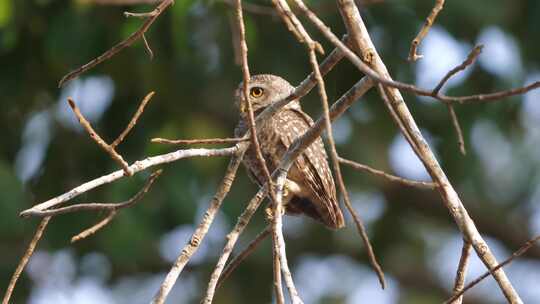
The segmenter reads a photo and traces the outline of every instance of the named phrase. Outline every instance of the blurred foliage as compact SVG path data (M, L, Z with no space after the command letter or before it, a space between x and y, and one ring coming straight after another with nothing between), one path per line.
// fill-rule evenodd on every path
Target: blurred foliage
M18 211L61 193L83 182L116 169L117 165L82 132L75 131L54 119L43 162L35 175L24 184L18 179L15 165L17 156L23 145L23 131L29 118L41 111L53 111L66 100L59 100L62 90L57 88L58 80L69 71L97 56L138 28L142 20L123 18L123 11L147 11L151 6L122 7L93 5L83 1L38 0L34 1L0 0L0 95L4 106L0 114L2 141L0 148L0 286L5 286L31 236L38 220L17 218ZM157 91L136 127L119 149L129 162L174 149L149 143L152 137L185 138L231 137L237 118L232 99L232 92L241 78L240 68L235 65L230 31L231 11L223 1L179 0L157 20L146 36L156 56L150 61L140 41L81 77L108 75L114 82L113 102L94 125L102 136L110 141L123 129L142 98L150 91ZM80 213L54 218L39 248L52 251L69 246L80 256L93 251L103 252L112 262L110 285L121 276L167 271L170 263L160 258L159 239L178 225L196 223L198 209L207 203L224 171L227 159L189 159L166 166L164 173L143 201L131 209L120 212L114 222L95 236L74 245L67 243L70 237L97 221L104 214ZM445 106L434 102L418 102L418 98L405 93L407 102L421 127L434 137L439 158L482 232L498 240L509 250L514 250L527 238L532 214L525 202L537 187L540 176L536 160L520 159L522 182L514 186L515 194L507 199L493 197L481 159L472 147L471 129L480 120L493 122L505 137L520 139L525 132L519 117L522 97L516 97L497 103L457 107L469 152L466 156L460 155ZM383 195L386 205L381 216L369 225L373 244L386 272L400 283L400 303L439 303L448 293L434 277L428 266L429 245L424 236L431 233L456 233L456 229L436 194L388 184L377 178L344 168L350 192L377 192ZM487 26L497 26L516 40L523 69L517 79L501 79L476 65L466 81L447 93L455 95L489 92L522 85L527 74L539 70L540 61L540 2L535 0L506 1L498 0L449 0L436 23L458 40L474 45L480 32ZM361 9L367 24L375 33L380 52L392 74L401 81L415 83L415 65L406 61L410 43L431 8L433 1L389 0ZM297 85L310 71L305 50L276 18L245 13L251 73L277 73ZM338 149L342 155L387 171L392 171L388 150L397 132L376 94L371 92L363 102L354 106L351 113L367 112L372 119L360 120L347 113L353 134ZM304 219L301 236L292 236L287 248L292 266L306 253L321 255L343 254L367 265L366 256L352 224L342 231L332 232ZM245 262L217 294L216 303L268 303L272 294L270 289L271 271L269 244L265 244ZM138 191L148 173L143 173L82 195L74 201L124 201ZM223 207L226 218L231 225L256 189L241 171ZM329 97L334 101L362 75L344 60L326 78ZM331 1L308 1L339 36L344 32L339 13ZM199 273L200 286L204 286L215 261L214 257L186 271ZM15 304L26 300L33 284L25 275L15 292ZM317 96L313 91L303 101L304 107L316 117L320 112ZM247 233L252 237L265 226L260 211ZM332 48L311 25L307 29L321 42L328 54ZM537 249L527 256L532 259L540 259ZM331 296L323 303L343 303ZM268 6L270 1L249 1Z

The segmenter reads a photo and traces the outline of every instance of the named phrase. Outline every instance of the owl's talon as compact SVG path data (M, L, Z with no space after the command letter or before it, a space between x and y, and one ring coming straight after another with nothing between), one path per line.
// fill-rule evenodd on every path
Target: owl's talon
M270 222L272 222L274 217L272 207L269 207L265 208L265 213L266 219Z

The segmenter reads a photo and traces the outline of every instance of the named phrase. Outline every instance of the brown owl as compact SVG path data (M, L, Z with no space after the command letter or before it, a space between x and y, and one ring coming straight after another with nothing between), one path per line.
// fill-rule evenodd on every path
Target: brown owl
M284 188L283 202L287 213L296 215L303 213L333 229L344 227L344 218L338 204L334 180L328 162L322 139L318 137L296 160L288 173ZM301 136L313 125L313 120L302 110L298 100L294 100L269 119L262 122L257 134L261 149L269 170L273 172L279 165L282 158L294 140ZM278 101L287 97L295 89L287 81L275 75L264 74L252 76L248 87L249 97L256 117L267 107ZM251 178L260 185L266 180L255 154L254 147L250 147L246 153L243 161ZM244 135L249 128L247 121L247 108L244 103L242 82L236 91L235 98L235 104L240 110L241 115L240 120L235 130L235 136L239 137Z

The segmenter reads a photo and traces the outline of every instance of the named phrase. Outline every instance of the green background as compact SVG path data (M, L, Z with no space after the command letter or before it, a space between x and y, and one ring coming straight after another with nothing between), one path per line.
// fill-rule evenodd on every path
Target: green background
M140 41L60 90L56 85L63 75L97 56L136 30L143 20L123 17L123 11L151 11L152 6L102 6L80 1L29 0L25 1L0 0L0 131L0 286L6 286L39 220L18 218L19 211L62 193L79 184L117 169L117 165L73 123L65 99L69 94L89 112L97 111L92 122L97 132L110 142L120 133L147 92L157 92L133 131L118 150L129 162L175 149L150 143L150 138L206 138L231 136L238 117L231 96L241 78L240 66L235 66L230 27L232 12L225 2L180 0L159 17L146 36L156 56L150 61ZM285 217L288 258L305 303L439 303L449 296L460 250L460 235L436 192L407 188L343 167L347 184L356 208L366 219L371 240L388 279L388 291L380 291L369 268L365 251L349 217L347 228L332 232L306 218ZM200 218L227 166L226 158L184 160L168 165L147 196L134 207L120 212L114 222L91 238L72 245L68 239L105 216L88 211L54 218L15 291L12 303L148 303L174 258ZM441 163L481 231L501 261L540 230L540 114L540 94L532 92L526 97L512 97L496 103L456 106L469 154L461 156L445 105L428 99L423 101L405 92L405 99L422 130L427 133ZM483 93L516 87L540 78L540 1L479 1L449 0L436 22L437 26L426 38L426 52L429 37L449 37L465 50L458 63L488 28L499 34L462 81L448 89L450 96ZM419 167L399 149L398 131L374 91L336 123L335 130L340 155L397 174L407 174L391 160L393 154L404 167ZM410 44L434 2L397 0L362 6L362 15L393 77L411 84L433 68L406 61ZM311 71L306 53L277 17L245 13L251 73L276 73L296 85ZM199 303L228 231L256 189L242 169L200 254L185 269L168 303ZM271 244L267 241L239 268L217 293L215 303L271 303ZM511 279L527 303L539 302L540 245L535 246L507 269ZM81 195L74 202L121 202L136 193L149 173L145 172ZM363 75L344 60L325 78L330 101L336 99ZM345 31L334 1L307 1L339 37ZM505 300L490 277L467 297L467 303L499 303ZM263 212L259 211L239 243L245 244L264 227ZM320 104L314 91L302 100L304 108L316 118L320 113ZM330 52L333 47L303 18L309 32ZM425 53L437 62L450 58L451 48L438 53ZM470 278L485 271L474 256ZM508 49L514 61L503 60ZM268 6L269 1L249 1Z

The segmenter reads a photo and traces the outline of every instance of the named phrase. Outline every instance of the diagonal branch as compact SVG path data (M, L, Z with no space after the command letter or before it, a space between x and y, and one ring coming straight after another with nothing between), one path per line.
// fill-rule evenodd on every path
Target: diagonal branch
M472 249L471 244L465 240L463 240L463 244L462 251L458 267L456 274L455 283L453 291L454 293L458 293L463 289L469 261L470 256ZM450 304L461 304L464 296L459 296Z
M363 222L352 205L349 195L344 182L339 163L339 159L332 132L327 96L324 83L318 67L316 56L314 51L310 50L309 55L313 70L316 76L318 82L319 92L324 113L324 118L327 135L330 147L330 156L339 188L344 200L345 204L355 223L356 227L367 250L370 263L377 275L382 288L384 289L386 285L384 274L380 265L378 262L372 246L370 242Z
M9 284L1 304L9 304L10 299L15 287L18 280L34 251L46 228L51 218L52 217L44 217L41 221L25 253L21 259L15 271L12 276Z
M240 235L251 219L251 218L260 205L266 193L266 187L262 187L250 201L248 205L239 217L235 226L231 232L226 237L227 241L223 249L223 251L217 263L209 281L205 297L201 302L202 303L208 304L212 303L213 297L219 280L222 275L222 272L231 253Z
M500 269L510 263L516 258L523 254L533 246L536 242L540 241L540 235L539 235L529 241L515 252L508 258L493 268L469 283L458 292L454 294L451 298L444 302L444 304L449 304L451 303L463 295L467 291L476 285L484 279L491 275L496 271ZM513 303L515 302L510 302Z
M408 60L413 62L423 57L422 55L417 55L417 48L420 43L427 34L430 29L435 21L436 17L443 8L445 0L435 0L435 5L426 19L425 22L420 31L411 43L411 45Z
M111 156L111 158L119 164L123 169L126 176L130 176L134 174L129 170L129 166L126 161L122 157L122 156L115 151L114 147L106 143L94 130L91 125L82 114L73 99L68 98L68 102L74 113L78 119L80 123L84 128L90 136L98 145L102 149Z
M183 269L196 251L206 235L224 199L228 193L231 187L248 145L243 143L239 148L230 161L225 174L211 202L209 207L205 212L202 220L191 237L189 241L184 247L160 286L151 303L156 304L163 304Z
M232 273L258 246L258 245L270 235L272 231L272 227L268 226L251 241L248 246L241 251L241 253L234 257L227 265L223 271L217 283L217 288L219 288L223 283Z
M143 37L150 27L156 20L164 10L174 3L174 0L163 0L154 10L152 15L142 24L140 28L124 40L114 46L101 55L80 67L70 72L62 78L59 82L58 87L62 87L68 82L77 77L81 74L93 68L99 64L111 58L115 55L131 45L135 42Z
M145 96L138 108L136 112L126 127L116 139L110 145L113 149L121 143L129 133L131 130L136 124L139 118L142 114L143 113L146 106L153 96L154 96L155 92L151 92Z
M464 237L467 241L471 242L478 255L489 270L497 265L497 261L486 243L480 234L458 196L422 135L407 107L399 90L392 88L387 88L388 100L385 100L394 110L404 127L411 146L424 165L426 169L434 181L439 184L439 191L445 204ZM344 17L348 29L355 46L360 53L364 54L369 53L372 57L372 65L379 75L390 80L390 76L383 62L378 55L365 26L355 5L352 0L341 0L348 5L339 6L341 10L345 11ZM515 303L523 303L503 271L499 269L493 273L494 277L508 301Z

